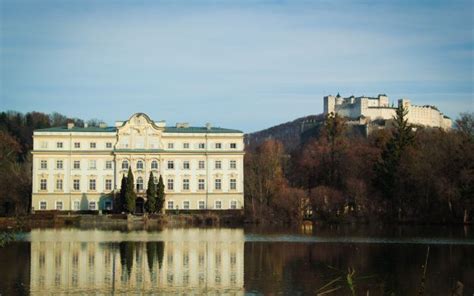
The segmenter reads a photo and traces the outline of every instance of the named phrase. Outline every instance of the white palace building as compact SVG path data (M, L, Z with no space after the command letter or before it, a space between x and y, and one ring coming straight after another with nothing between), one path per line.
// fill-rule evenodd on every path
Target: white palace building
M32 187L32 210L112 210L114 205L113 194L119 191L122 178L131 167L136 186L138 211L142 211L149 176L152 171L156 182L161 174L165 185L165 209L204 210L208 209L215 210L242 209L244 204L243 167L244 146L243 131L213 127L208 124L204 127L192 127L185 123L170 127L163 121L152 121L146 114L138 113L123 122L116 122L114 127L101 126L97 127L76 127L70 122L67 127L58 127L35 130L34 135Z

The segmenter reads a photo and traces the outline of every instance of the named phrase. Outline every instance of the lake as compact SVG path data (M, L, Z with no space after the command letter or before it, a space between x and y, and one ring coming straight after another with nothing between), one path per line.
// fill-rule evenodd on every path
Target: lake
M451 295L451 291L462 283L464 295L472 295L474 291L474 238L473 229L466 227L421 227L405 226L393 227L343 226L297 229L191 228L167 228L160 230L122 229L80 229L70 228L48 229L35 229L17 236L17 240L0 249L0 295L21 294L114 294L121 295L138 294L187 295L191 294L226 295L318 295L351 295L352 289L356 295L391 295L416 295L422 285L423 273L425 295ZM427 259L426 272L423 266Z

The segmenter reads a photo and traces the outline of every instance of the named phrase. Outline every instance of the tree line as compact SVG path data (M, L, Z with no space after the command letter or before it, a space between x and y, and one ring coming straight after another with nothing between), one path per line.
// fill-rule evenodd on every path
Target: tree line
M372 132L367 138L350 133L345 119L335 114L328 114L314 139L291 151L285 151L281 142L268 140L245 154L245 205L246 217L256 222L296 224L308 217L317 221L372 221L446 223L472 223L472 214L474 206L474 115L470 113L461 114L453 130L447 131L436 128L426 128L409 124L407 120L407 111L401 106L387 128Z

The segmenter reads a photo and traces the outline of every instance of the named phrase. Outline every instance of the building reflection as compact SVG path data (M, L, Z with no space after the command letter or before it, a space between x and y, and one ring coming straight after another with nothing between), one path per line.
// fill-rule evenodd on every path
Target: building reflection
M179 292L237 295L244 294L244 235L242 229L166 229L153 237L153 233L142 232L133 237L131 241L115 241L104 231L104 239L100 240L100 232L91 239L82 239L76 236L72 239L66 241L63 236L60 241L40 239L52 234L44 233L32 233L31 246L31 273L30 291L34 293L77 292L85 292L92 291L108 293L112 291L119 293L132 293L155 292L173 294Z

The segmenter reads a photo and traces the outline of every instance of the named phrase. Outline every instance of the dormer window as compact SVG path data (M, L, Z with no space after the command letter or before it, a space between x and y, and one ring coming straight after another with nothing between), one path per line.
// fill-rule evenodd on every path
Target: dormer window
M138 161L136 165L136 167L138 170L142 170L144 166L143 161Z

